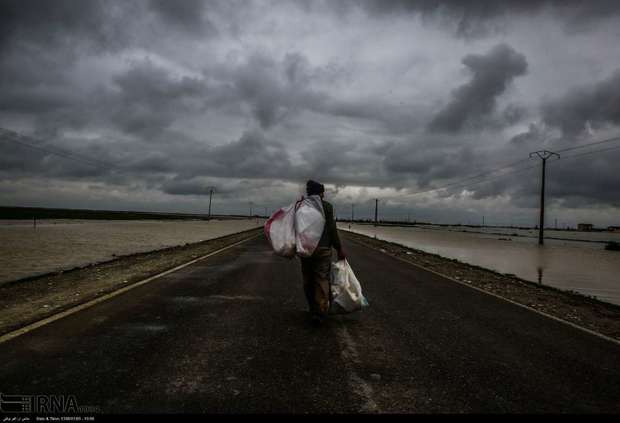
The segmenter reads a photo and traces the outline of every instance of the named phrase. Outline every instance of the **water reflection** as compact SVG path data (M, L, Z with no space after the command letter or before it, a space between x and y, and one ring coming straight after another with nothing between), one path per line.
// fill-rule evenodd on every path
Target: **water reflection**
M543 275L544 269L548 266L548 262L547 255L545 251L545 246L537 245L536 263L537 269L538 279L538 283L542 285L543 283Z
M111 259L117 256L152 250L210 239L262 225L263 220L237 220L185 221L108 221L78 220L39 220L34 229L33 221L0 221L0 283L38 274L70 268Z
M512 274L535 283L544 284L562 289L578 291L605 301L620 304L620 253L604 250L604 244L596 242L584 242L549 239L545 240L545 245L539 246L535 237L511 236L507 234L462 232L414 227L388 227L352 224L352 231L398 243L428 252L455 259L507 274ZM348 224L344 224L341 229L348 229ZM563 234L568 238L575 234ZM584 233L576 235L583 237Z

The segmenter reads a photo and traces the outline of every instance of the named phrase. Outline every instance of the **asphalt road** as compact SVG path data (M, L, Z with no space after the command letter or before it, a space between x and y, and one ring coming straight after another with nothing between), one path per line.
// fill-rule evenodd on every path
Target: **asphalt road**
M620 412L620 346L471 289L443 279L371 249L348 242L344 236L350 263L364 287L371 308L353 315L333 317L321 328L313 328L307 320L299 262L273 256L265 239L259 237L117 297L0 344L0 393L74 395L79 405L97 406L105 413L175 413L258 412L287 413L378 412L455 413Z

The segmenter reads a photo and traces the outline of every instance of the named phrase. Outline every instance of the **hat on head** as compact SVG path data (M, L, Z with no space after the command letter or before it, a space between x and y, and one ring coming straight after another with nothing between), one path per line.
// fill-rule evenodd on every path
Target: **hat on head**
M324 185L312 180L308 180L306 186L307 195L320 195L318 194L324 193Z

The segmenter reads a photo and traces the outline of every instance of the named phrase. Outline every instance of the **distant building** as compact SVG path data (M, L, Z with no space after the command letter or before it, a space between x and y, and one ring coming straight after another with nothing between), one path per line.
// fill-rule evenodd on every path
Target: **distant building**
M592 224L584 223L579 223L577 228L579 232L580 231L592 231L593 227L593 225Z
M613 232L620 232L620 226L609 226L608 229L608 231Z

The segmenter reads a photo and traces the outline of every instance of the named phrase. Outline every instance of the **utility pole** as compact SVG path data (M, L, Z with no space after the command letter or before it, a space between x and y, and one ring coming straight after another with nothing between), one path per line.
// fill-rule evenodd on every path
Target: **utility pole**
M375 202L375 211L374 222L374 226L377 226L378 220L378 199L376 199Z
M529 157L538 156L542 161L542 174L540 207L539 230L539 245L544 245L544 225L545 191L545 176L546 162L551 156L557 156L559 160L560 155L554 152L549 151L545 150L530 153Z
M210 220L211 216L211 207L212 195L214 190L212 187L210 190L209 201L208 217Z
M353 222L354 218L354 205L352 202L351 207L351 222Z

